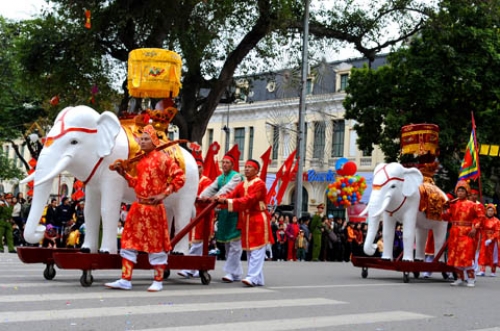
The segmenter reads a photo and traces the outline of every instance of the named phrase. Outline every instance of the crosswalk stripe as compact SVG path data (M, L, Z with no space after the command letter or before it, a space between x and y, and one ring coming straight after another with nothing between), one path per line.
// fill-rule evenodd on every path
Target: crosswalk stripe
M133 291L123 291L107 289L103 289L101 292L79 293L72 295L67 293L61 294L45 294L23 295L18 295L0 296L0 303L34 302L41 301L50 301L63 300L67 301L70 296L72 301L77 300L92 299L96 298L103 299L113 299L117 298L121 299L134 298L150 298L190 296L194 296L192 292L184 290L165 290L161 292L153 294L146 291L141 292ZM250 289L241 287L243 288L210 289L210 288L197 291L196 296L232 295L240 294L257 295L269 293L274 293L274 291L263 288L258 288Z
M370 284L363 283L359 284L350 284L328 285L318 285L290 286L271 286L267 287L267 288L275 290L288 289L306 289L329 288L336 288L357 287L372 287L391 286L389 287L398 286L407 286L407 284L401 283L395 283L397 284L392 283L388 284L389 283L374 283Z
M383 322L393 322L413 320L428 319L435 317L427 315L403 311L390 311L388 312L362 313L358 314L349 314L333 316L308 317L302 318L292 318L247 322L243 322L216 324L160 328L137 330L138 331L205 331L211 330L224 331L252 331L256 330L277 331L286 330L313 329L340 326L378 323Z
M325 305L346 304L344 302L322 298L310 298L306 299L293 299L275 300L247 301L208 303L154 305L138 306L107 307L104 309L101 307L97 308L75 309L65 310L63 315L60 310L47 310L31 311L26 314L20 314L19 311L4 312L0 312L0 324L19 322L48 321L62 320L67 319L69 315L72 319L87 318L91 318L129 315L150 314L162 314L192 312L201 312L225 310L254 309L293 307L318 306Z
M479 329L469 330L472 331L500 331L500 327L495 327L491 328Z

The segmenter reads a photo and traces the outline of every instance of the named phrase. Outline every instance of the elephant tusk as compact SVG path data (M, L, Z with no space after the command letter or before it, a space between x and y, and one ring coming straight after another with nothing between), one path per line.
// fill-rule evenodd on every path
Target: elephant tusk
M391 197L386 197L383 202L382 206L378 209L378 211L372 214L370 214L370 216L375 217L379 217L387 208L391 200Z
M72 158L72 157L67 155L62 158L55 166L52 170L51 172L41 179L35 181L35 186L41 185L46 182L53 179L54 178L66 169L67 165L71 162Z
M35 172L33 172L33 173L27 176L27 177L20 181L20 184L25 184L29 182L34 180L35 178Z
M359 215L359 216L363 216L367 215L369 209L369 205L367 205L364 209Z

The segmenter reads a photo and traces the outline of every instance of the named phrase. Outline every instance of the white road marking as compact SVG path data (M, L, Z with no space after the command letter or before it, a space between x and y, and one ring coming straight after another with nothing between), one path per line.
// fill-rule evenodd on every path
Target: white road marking
M101 287L102 291L96 292L75 293L72 297L72 301L77 300L93 299L97 298L102 299L109 299L146 298L159 298L163 297L167 298L172 297L189 296L193 296L193 292L186 290L171 290L167 289L161 292L153 294L143 291L139 292L134 290L130 291L126 291L107 289ZM64 293L60 294L45 294L23 295L10 295L0 296L0 303L34 302L45 301L68 300L68 293ZM239 294L256 295L267 293L273 293L274 291L263 288L256 288L250 289L241 287L243 288L209 289L197 290L195 296L233 295ZM144 283L144 286L148 286L152 282Z
M31 311L26 314L21 314L17 311L0 312L0 324L19 322L50 321L64 320L71 316L72 319L87 318L96 318L128 315L151 314L164 314L175 313L216 311L246 309L258 309L292 307L317 306L326 305L344 304L344 302L321 298L311 298L307 299L292 299L278 300L246 301L207 303L164 305L133 306L97 308L77 309L72 309L64 310L64 314L61 310L47 310Z
M293 318L246 322L242 322L218 324L183 326L138 330L137 331L209 331L215 330L220 331L247 331L262 330L271 331L290 330L311 329L351 325L407 321L412 320L417 320L435 318L433 316L403 311L390 311L388 312L362 313L358 314L349 314L333 316L308 317L302 318Z

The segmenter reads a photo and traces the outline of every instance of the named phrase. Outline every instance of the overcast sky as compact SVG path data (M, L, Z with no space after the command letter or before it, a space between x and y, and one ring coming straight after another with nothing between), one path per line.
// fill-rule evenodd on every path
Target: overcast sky
M46 0L2 0L2 4L0 7L0 15L4 16L4 17L16 20L23 19L27 19L40 12L43 7L47 6Z

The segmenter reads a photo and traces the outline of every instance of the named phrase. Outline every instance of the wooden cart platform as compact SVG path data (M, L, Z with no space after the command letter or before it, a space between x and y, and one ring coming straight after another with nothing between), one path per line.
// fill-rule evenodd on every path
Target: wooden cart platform
M122 265L122 257L118 254L86 253L81 252L77 249L59 248L25 247L19 247L17 251L20 258L24 263L43 263L47 265L43 274L45 279L51 280L56 276L56 271L54 265L61 269L73 269L82 270L82 275L80 278L80 284L85 287L91 286L93 282L92 270L107 269L121 269ZM180 269L199 270L201 282L206 286L210 283L211 277L208 271L215 268L216 256L208 255L208 247L209 235L208 231L204 231L203 246L203 252L201 256L184 255L176 254L169 254L165 272L164 279L168 278L172 269ZM172 239L171 243L173 248L178 243L180 239L189 234L196 225L203 220L205 215L215 208L217 202L212 202L194 219L186 226ZM140 253L138 259L135 269L152 269L148 259L148 254ZM211 220L207 218L204 221L204 228L209 229Z

